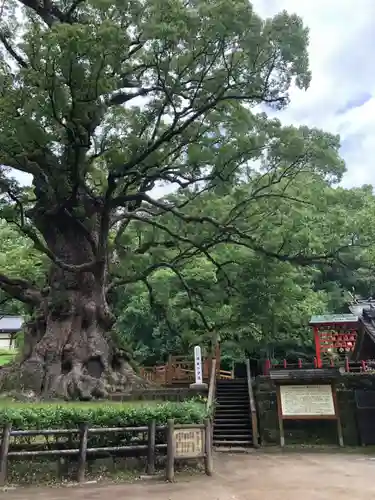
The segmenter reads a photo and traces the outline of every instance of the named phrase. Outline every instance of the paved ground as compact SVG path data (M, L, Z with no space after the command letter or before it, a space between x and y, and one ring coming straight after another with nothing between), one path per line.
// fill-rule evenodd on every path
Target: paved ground
M81 487L62 488L19 489L5 493L0 493L0 497L12 500L95 500L106 498L112 498L138 500L147 500L150 496L154 500L192 500L196 498L207 500L334 500L358 500L375 498L375 459L365 455L331 453L273 453L254 452L246 455L218 454L215 458L215 473L213 477L199 476L179 479L177 483L171 484L146 481L133 484L113 485L88 485Z

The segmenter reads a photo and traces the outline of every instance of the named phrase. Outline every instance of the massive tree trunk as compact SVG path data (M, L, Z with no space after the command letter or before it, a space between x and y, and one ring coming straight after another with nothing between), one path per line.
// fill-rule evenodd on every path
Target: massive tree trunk
M125 353L118 349L111 338L110 331L114 321L108 305L106 296L107 276L107 265L105 257L88 271L72 271L55 264L51 266L47 286L43 291L34 311L34 319L27 325L24 349L18 366L3 371L1 375L3 389L19 388L25 391L30 391L43 397L56 397L86 399L105 397L110 393L127 391L133 388L146 386L148 384L134 372ZM38 217L36 226L43 235L49 250L63 262L73 266L79 266L93 259L94 247L98 246L99 234L96 223L91 220L92 229L89 235L72 217L60 212L59 215Z

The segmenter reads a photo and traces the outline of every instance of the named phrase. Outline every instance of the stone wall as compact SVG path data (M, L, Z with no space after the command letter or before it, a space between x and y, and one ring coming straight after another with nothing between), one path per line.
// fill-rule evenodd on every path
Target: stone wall
M153 400L162 401L172 401L176 402L185 401L197 396L206 397L208 396L208 388L199 388L199 389L187 387L174 388L162 387L155 387L150 389L137 390L127 393L122 394L120 393L111 395L110 399L114 401L131 401L144 400L149 401Z
M355 399L355 389L366 389L375 390L375 374L343 374L336 381L338 410L340 415L344 444L348 446L357 446L361 444L358 426ZM258 413L260 440L262 445L279 445L280 441L277 410L276 383L267 376L260 376L256 378L254 390ZM284 430L286 445L291 444L337 444L337 426L335 421L316 420L312 421L290 421L284 421Z

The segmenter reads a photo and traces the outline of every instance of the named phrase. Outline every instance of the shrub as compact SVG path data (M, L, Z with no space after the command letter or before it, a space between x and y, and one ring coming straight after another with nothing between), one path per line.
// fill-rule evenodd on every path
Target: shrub
M119 403L68 404L45 404L41 405L35 404L4 404L0 409L0 428L6 423L10 423L14 429L20 429L24 430L39 429L77 428L81 423L87 423L92 427L111 427L144 426L154 419L158 425L165 424L168 419L174 419L176 423L202 423L207 416L206 406L196 401L186 401L179 403L165 402L157 404L132 405Z
M20 403L0 399L0 429L6 423L11 423L13 428L21 430L67 429L77 429L81 423L87 423L91 428L110 427L143 427L153 420L159 425L167 424L168 419L174 419L176 423L202 423L207 416L206 405L194 400L179 403L154 401L117 403L113 402L77 403ZM99 464L105 463L108 470L113 471L120 467L123 474L125 468L144 467L148 439L147 432L131 431L102 432L97 434L89 433L87 445L89 449L106 448L89 454L87 458L87 474L104 474L100 467L96 465L96 460L100 459ZM9 482L39 482L43 480L61 480L75 480L77 472L77 454L58 459L55 455L15 458L9 460ZM72 433L56 436L24 436L12 437L9 451L33 451L79 449L80 443L80 432L73 431ZM164 463L166 451L166 435L164 429L156 429L156 444L163 446L157 448L156 457L157 464ZM117 449L124 446L128 448L121 450ZM108 448L112 448L110 454ZM56 458L58 462L56 469Z

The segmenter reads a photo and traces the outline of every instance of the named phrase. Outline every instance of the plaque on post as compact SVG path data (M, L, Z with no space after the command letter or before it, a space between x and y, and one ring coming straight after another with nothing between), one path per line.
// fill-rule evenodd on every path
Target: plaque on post
M335 387L331 384L301 384L289 385L278 385L277 390L278 413L280 436L280 446L285 447L284 426L284 420L337 420L338 441L340 446L343 446L343 439L340 419L338 414Z

